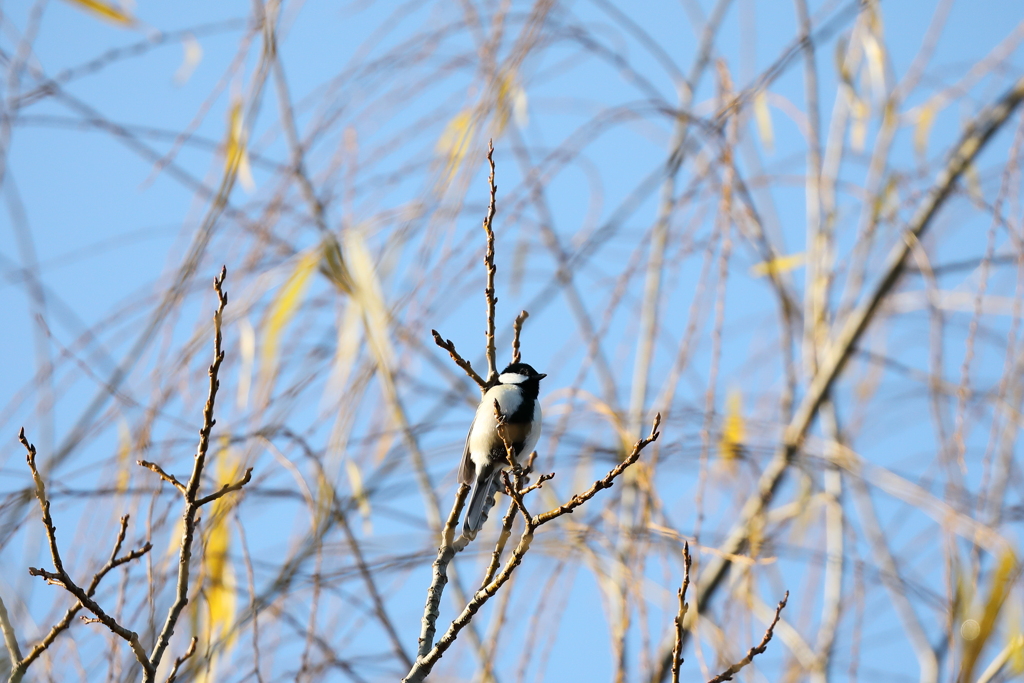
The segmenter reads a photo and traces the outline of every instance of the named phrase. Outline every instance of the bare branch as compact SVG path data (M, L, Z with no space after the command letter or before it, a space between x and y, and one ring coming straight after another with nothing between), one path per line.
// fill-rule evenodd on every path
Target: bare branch
M790 592L786 591L784 597L779 603L776 610L774 618L766 630L764 635L759 645L750 649L744 658L731 666L725 671L709 680L708 683L722 683L733 679L733 676L746 666L750 664L756 655L761 654L766 650L768 644L772 638L774 629L780 618L782 609L786 606Z
M452 341L443 339L439 333L435 330L431 330L435 343L440 347L448 351L451 357L459 367L463 369L471 379L483 389L487 386L487 382L473 369L470 361L463 358L458 354Z
M515 505L523 515L526 520L531 520L532 518L525 506L521 493L507 471L502 471L502 477L506 487L506 490Z
M523 325L529 314L526 310L522 310L515 320L513 324L512 359L512 363L517 363L521 361L520 344L520 337Z
M689 553L688 542L684 541L683 551L684 567L684 575L681 587L677 592L678 602L678 610L675 619L675 637L671 670L672 678L672 683L679 683L679 677L680 667L683 662L682 649L684 643L683 636L684 631L683 623L689 607L685 600L688 587L690 582L691 558Z
M539 526L565 514L571 513L584 503L592 498L601 490L612 486L616 478L638 459L640 454L645 447L657 439L661 434L657 431L661 421L660 412L655 418L649 436L636 442L630 454L618 465L609 472L604 478L597 480L591 488L584 492L576 495L566 503L561 506L540 515L534 521L535 525Z
M172 475L163 470L159 465L145 460L136 460L138 465L154 472L160 476L160 478L176 487L181 493L185 494L185 485L183 484Z
M486 234L487 244L485 256L485 264L487 272L487 282L485 290L487 323L485 335L486 339L486 354L488 366L487 385L493 385L497 380L498 373L496 365L495 324L495 314L497 299L495 292L494 278L496 270L494 259L494 234L492 226L496 208L495 166L493 159L493 142L489 140L487 158L490 169L489 177L490 197L487 214L483 222L483 228Z
M556 476L554 472L541 475L536 483L520 490L519 493L523 496L533 491L541 488L545 482L551 480Z
M219 371L224 358L222 347L222 332L223 316L228 300L223 284L226 277L226 268L224 266L213 284L218 298L218 306L214 314L214 357L209 369L209 383L208 396L203 413L203 423L190 477L182 492L185 500L185 508L183 516L183 528L174 601L169 609L150 656L154 669L158 667L168 647L180 614L188 600L188 594L192 549L195 539L198 512L201 506L233 491L239 490L250 481L252 469L248 469L242 480L224 486L216 492L204 497L199 497L199 489L206 461L212 429L215 424L214 411L219 384ZM148 676L145 683L151 683L154 677Z
M44 638L34 646L27 656L19 661L12 660L12 671L9 679L10 683L16 683L20 681L27 669L55 640L59 634L68 628L76 615L83 607L82 602L76 602L52 628ZM152 545L148 543L120 558L116 557L124 540L129 515L124 515L121 519L121 525L115 545L108 562L94 575L86 592L89 597L93 596L103 578L113 569L121 565L141 557L151 549Z
M184 654L176 659L167 680L167 683L174 683L176 679L180 666L194 654L197 643L197 639L194 635L190 642L189 646Z
M56 529L50 513L50 504L46 497L45 486L36 464L36 448L27 440L23 428L19 434L19 439L27 452L27 461L35 486L35 494L42 512L42 517L51 556L56 571L52 572L35 568L29 568L30 575L43 577L50 583L59 585L76 597L83 606L95 615L100 622L116 635L127 641L147 676L151 676L155 669L140 643L138 634L124 627L108 614L92 599L91 594L77 585L65 571L56 540ZM114 556L119 549L123 541L127 520L126 516L122 518L121 529L115 545ZM102 577L99 573L94 579L97 584ZM140 555L150 549L146 547Z
M248 467L242 479L236 482L224 485L217 491L201 498L195 501L196 507L201 507L219 498L228 493L240 490L251 481L251 475L254 468Z

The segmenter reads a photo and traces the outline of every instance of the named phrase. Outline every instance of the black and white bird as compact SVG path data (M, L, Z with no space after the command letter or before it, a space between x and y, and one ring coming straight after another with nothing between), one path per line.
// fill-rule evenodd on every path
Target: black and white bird
M505 424L506 434L513 447L516 462L520 463L520 457L532 452L540 436L542 415L539 398L539 381L547 375L536 371L529 364L513 363L506 367L498 377L498 383L486 391L478 407L467 438L459 473L459 483L471 485L473 489L465 519L464 530L467 534L479 531L493 502L494 495L501 485L501 471L508 462L504 442L499 433L494 404L497 400Z

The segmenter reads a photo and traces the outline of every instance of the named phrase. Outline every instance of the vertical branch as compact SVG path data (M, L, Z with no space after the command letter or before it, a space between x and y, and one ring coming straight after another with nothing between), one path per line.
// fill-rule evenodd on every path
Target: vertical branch
M520 344L520 337L523 324L525 320L530 316L526 310L522 310L515 320L513 324L512 359L512 363L517 363L521 361Z
M220 274L214 280L214 288L218 298L218 305L214 315L214 345L213 360L208 370L209 380L208 396L203 412L203 423L190 477L183 493L185 508L183 515L183 528L174 601L169 609L150 656L154 674L146 676L145 681L150 682L166 651L183 608L187 604L193 544L196 536L196 519L201 506L231 491L240 488L241 484L225 486L213 494L200 499L199 488L207 457L212 429L215 424L214 411L219 384L219 371L224 358L222 329L223 315L228 299L223 287L227 269L223 266ZM244 481L248 481L251 471L246 473Z
M688 547L688 542L684 541L683 553L684 565L684 574L681 588L677 591L678 603L678 610L675 619L675 637L672 658L671 671L672 683L679 683L679 677L680 667L683 662L682 651L684 640L683 636L684 630L683 623L689 607L685 600L688 587L690 582L691 558Z
M493 159L493 141L489 141L487 157L490 170L488 178L490 191L490 196L488 210L483 222L487 243L485 257L485 264L487 272L487 282L485 290L486 308L486 353L488 368L487 384L491 385L496 382L498 373L496 363L495 328L495 312L497 300L495 289L494 279L496 270L494 244L493 220L496 209L495 165Z

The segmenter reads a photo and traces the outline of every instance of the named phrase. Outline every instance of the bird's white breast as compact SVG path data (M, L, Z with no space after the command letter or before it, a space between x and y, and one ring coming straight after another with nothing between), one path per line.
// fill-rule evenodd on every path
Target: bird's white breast
M502 414L507 416L515 412L522 402L522 395L519 387L512 385L497 385L488 390L478 407L469 441L469 450L474 463L479 467L489 462L491 450L496 445L492 442L496 436L497 421L494 412L494 400L498 401ZM524 454L532 451L539 437L541 418L540 400L534 400L533 428L524 443Z

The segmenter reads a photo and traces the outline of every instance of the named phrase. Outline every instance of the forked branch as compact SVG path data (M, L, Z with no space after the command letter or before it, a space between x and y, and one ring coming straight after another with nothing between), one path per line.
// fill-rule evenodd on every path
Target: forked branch
M25 657L21 658L6 612L0 615L8 651L12 659L12 671L8 683L18 683L31 663L39 657L69 625L83 606L95 616L83 619L88 623L100 623L128 643L142 668L144 683L153 683L181 612L187 601L191 553L195 538L198 511L202 506L243 487L251 480L252 468L248 469L241 480L227 484L209 495L199 496L199 489L214 424L214 411L219 382L218 375L224 356L222 348L222 323L228 295L222 290L227 270L223 268L213 283L219 302L214 317L214 359L209 369L210 379L208 397L204 409L200 439L188 483L184 484L157 464L140 460L137 464L154 472L177 489L185 499L184 528L180 551L176 596L151 653L147 653L140 641L138 634L125 627L103 609L93 598L100 582L112 569L144 556L152 547L150 543L120 556L127 531L128 515L123 516L113 550L107 562L93 577L88 587L84 589L74 582L63 565L44 482L36 465L36 450L21 431L19 438L25 448L54 569L29 568L29 573L65 589L77 599L77 603ZM187 651L174 662L168 681L173 683L181 666L195 651L196 641L194 637Z

